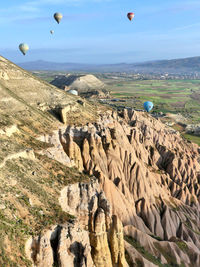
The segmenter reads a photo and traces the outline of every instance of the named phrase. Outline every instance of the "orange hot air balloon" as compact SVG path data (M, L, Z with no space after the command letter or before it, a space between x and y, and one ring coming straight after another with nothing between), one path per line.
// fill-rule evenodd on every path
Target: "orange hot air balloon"
M134 19L135 14L132 12L131 12L127 14L127 16L130 21L132 21L133 17Z

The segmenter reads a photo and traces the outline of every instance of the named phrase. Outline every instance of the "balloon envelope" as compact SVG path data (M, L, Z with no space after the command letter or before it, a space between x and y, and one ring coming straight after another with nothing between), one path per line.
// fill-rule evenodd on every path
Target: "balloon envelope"
M143 106L144 106L144 109L148 112L150 112L152 110L153 106L154 106L152 102L148 101L146 102L145 102Z
M23 43L22 42L19 46L20 51L24 54L22 55L26 55L26 53L29 49L29 46L27 44Z
M130 21L132 21L133 17L134 19L135 14L132 12L131 12L127 14L127 16Z
M57 13L54 14L54 18L57 22L59 24L63 17L63 15L62 14L57 12Z
M49 31L51 32L49 33L54 34L54 31L52 30Z
M78 96L78 91L77 91L73 89L69 89L71 90L67 91L68 93Z

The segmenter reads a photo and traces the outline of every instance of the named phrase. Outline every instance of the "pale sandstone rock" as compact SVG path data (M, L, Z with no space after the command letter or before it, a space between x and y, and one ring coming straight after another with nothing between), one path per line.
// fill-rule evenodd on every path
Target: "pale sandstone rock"
M15 133L19 133L20 132L17 126L18 125L12 125L12 126L4 128L5 129L0 129L0 135L5 135L9 137L10 137Z
M52 229L45 232L42 236L36 237L31 237L27 242L25 248L26 253L29 259L33 261L33 266L35 267L52 266L54 262L53 255L53 251L51 245L50 239L53 232L56 228L57 227L52 227Z
M81 183L67 186L61 191L61 195L59 199L60 204L63 210L78 217L74 223L67 223L63 225L59 225L41 235L40 237L28 240L26 247L26 253L36 266L51 266L56 263L62 267L74 266L77 267L110 267L114 266L127 267L125 256L123 237L123 226L119 219L115 216L111 217L112 211L111 207L103 192L101 191L98 182L94 180L85 184Z
M9 78L8 74L4 71L0 71L0 79L7 80L9 80Z
M48 148L48 149L40 151L39 153L45 155L46 155L50 158L54 159L67 166L71 167L75 165L75 163L73 163L67 155L65 151L65 140L63 136L65 131L65 127L62 127L64 128L60 128L58 131L54 131L50 134L43 135L38 137L37 139L50 145L52 146Z
M94 215L91 215L91 222L94 221L93 225L94 226L90 228L90 241L92 249L92 255L94 262L96 266L108 267L112 267L112 262L111 253L109 248L107 231L106 226L106 221L105 214L103 209L99 208Z
M77 110L77 108L78 102L76 106L76 104L74 105L68 105L59 109L59 113L62 121L66 126L67 123L67 117L69 116L67 116L69 112L73 112Z
M199 246L198 237L197 233L200 229L199 215L200 209L199 201L200 197L200 189L199 180L200 166L198 162L198 146L193 144L189 144L181 138L180 134L145 113L128 110L124 110L119 118L116 113L104 114L96 123L87 125L87 127L79 128L67 127L66 136L70 133L71 138L70 143L76 142L80 149L84 169L91 175L95 175L98 179L103 190L112 207L112 214L116 214L120 218L124 225L132 225L138 228L142 232L160 237L166 244L170 244L166 241L175 236L193 244L193 251L198 260L197 250ZM168 248L174 257L177 263L183 258L188 264L191 259L186 258L186 252L181 252L179 248L174 244ZM190 218L190 226L193 230L185 226L185 222L188 220L185 214L186 210ZM71 154L78 149L73 147ZM70 150L70 145L66 145ZM175 245L176 249L172 246Z
M93 260L91 256L91 249L89 239L88 232L79 227L78 223L74 225L69 224L62 227L61 230L59 237L57 251L58 262L60 267L76 266L87 267L95 267Z
M97 184L95 181L87 184L80 183L67 186L61 190L60 199L59 197L59 202L63 211L67 212L75 216L79 216L79 223L85 226L89 225L88 224L89 214L93 209L95 212L98 207L98 193L100 190L98 183Z
M83 160L81 154L81 150L79 146L74 142L72 137L69 133L67 136L66 134L66 152L71 161L73 161L77 167L80 171L83 171L84 167L83 169Z
M111 249L112 259L113 266L120 267L124 266L128 266L125 260L124 249L124 239L123 230L123 226L121 222L118 218L117 216L113 215L112 218L112 224L109 237L110 245Z
M170 263L179 264L183 261L186 267L192 266L200 267L199 254L200 208L200 188L199 184L200 178L199 152L197 146L183 141L178 133L145 113L141 113L130 110L125 110L119 116L115 113L104 114L95 124L91 123L83 127L68 127L61 138L64 149L71 161L73 161L80 170L84 170L98 178L100 186L82 184L69 186L61 191L60 203L63 209L78 217L80 224L79 228L83 230L88 229L91 248L91 254L94 264L101 267L118 266L126 266L124 255L123 234L119 218L125 227L125 235L130 235L135 239L149 252L160 259L163 264ZM126 242L126 250L134 262L138 259L145 266L155 266L148 261L134 248ZM76 244L73 251L77 251L78 255L84 255L86 243L82 247ZM75 260L76 256L70 252L70 261ZM67 240L63 237L61 244L69 244ZM63 259L68 256L64 254L65 248L63 245L62 254ZM184 242L183 248L179 247L177 242ZM100 191L100 187L105 192L105 196ZM81 257L83 265L85 258ZM164 241L157 241L158 237ZM82 236L80 240L85 240ZM166 257L166 253L171 256Z

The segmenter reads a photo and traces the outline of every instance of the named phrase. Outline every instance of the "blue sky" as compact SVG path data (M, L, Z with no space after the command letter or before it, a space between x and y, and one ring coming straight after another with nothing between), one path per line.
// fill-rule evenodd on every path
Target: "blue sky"
M145 61L149 60L166 59L195 56L200 55L200 1L186 0L168 0L164 1L158 0L25 0L9 0L7 1L1 1L0 12L0 30L1 34L0 43L0 54L15 62L21 62L39 60L45 60L59 62L96 63L120 63L124 62L128 63ZM25 58L18 50L18 45L22 42L29 43L30 49ZM54 12L59 12L63 13L63 20L59 25L54 21L53 16ZM126 16L127 12L135 12L135 18L131 23ZM51 29L55 31L54 35L49 34Z

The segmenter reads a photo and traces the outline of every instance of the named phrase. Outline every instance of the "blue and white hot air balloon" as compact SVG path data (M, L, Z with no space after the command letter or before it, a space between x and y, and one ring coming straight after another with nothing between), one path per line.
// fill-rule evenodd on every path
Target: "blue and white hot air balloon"
M146 101L143 106L144 106L144 109L148 112L149 112L153 109L153 105L154 106L152 102L148 101Z
M69 93L73 95L79 96L78 95L78 91L73 89L68 90L70 91L66 91Z

